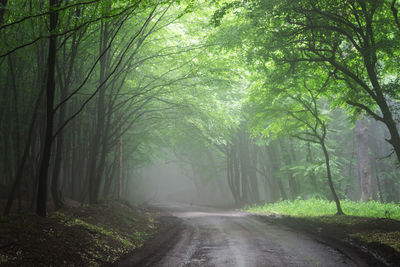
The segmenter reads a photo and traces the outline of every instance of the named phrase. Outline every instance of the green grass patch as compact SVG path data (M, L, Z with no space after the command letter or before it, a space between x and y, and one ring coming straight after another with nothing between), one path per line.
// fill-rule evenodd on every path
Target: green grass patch
M244 209L247 211L262 214L278 214L305 217L325 216L336 214L336 207L335 202L322 199L313 198L306 200L299 199L292 201L280 201L275 203L269 204L249 206ZM377 218L387 218L400 220L400 206L395 203L381 203L376 201L362 202L358 202L347 200L341 200L342 209L346 215Z

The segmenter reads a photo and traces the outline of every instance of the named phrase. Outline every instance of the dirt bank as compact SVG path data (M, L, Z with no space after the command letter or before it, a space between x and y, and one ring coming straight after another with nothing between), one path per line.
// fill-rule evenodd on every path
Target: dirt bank
M399 221L388 219L379 219L350 216L328 216L304 218L278 215L271 215L267 216L255 215L258 220L265 222L288 226L293 229L306 233L323 243L328 244L339 249L346 254L363 258L372 266L400 266L400 254L397 245L399 241L400 225Z
M156 233L158 225L154 213L142 208L131 206L125 203L114 201L98 205L69 207L59 211L50 213L46 219L32 214L28 215L13 215L9 217L0 217L0 266L107 266L114 262L122 256L136 248L142 246L144 242Z

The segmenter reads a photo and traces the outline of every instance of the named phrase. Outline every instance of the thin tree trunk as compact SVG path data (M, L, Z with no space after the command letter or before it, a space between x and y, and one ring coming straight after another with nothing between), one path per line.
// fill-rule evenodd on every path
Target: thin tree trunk
M23 175L23 171L29 154L29 150L31 146L32 141L33 131L35 125L38 112L40 101L42 97L43 89L42 91L39 95L34 108L32 117L28 132L27 138L21 160L19 162L19 166L17 170L17 173L15 177L14 182L9 195L5 209L3 214L5 216L9 215L17 190L20 186Z
M233 144L227 146L227 155L226 153L227 161L227 174L228 184L236 205L240 205L241 200L240 193L240 183L238 175L239 175L238 164L236 158L236 150Z
M119 155L119 177L118 182L119 180L118 187L118 200L122 199L121 198L122 189L123 169L123 143L122 134L120 137Z
M58 14L55 9L58 5L58 0L49 0L49 12L50 16L49 31L51 35L49 39L48 57L46 95L46 125L44 145L38 179L37 206L36 213L40 216L45 217L47 212L47 194L48 172L50 160L53 136L54 110L55 80L56 43L57 39L53 34L57 26Z
M51 185L51 191L54 204L56 209L61 209L64 205L62 198L62 192L59 188L59 179L61 168L62 152L64 144L64 132L61 131L57 137L57 145L55 159L54 167ZM58 80L61 92L60 95L60 103L67 98L72 75L74 67L75 60L77 53L77 49L76 34L74 34L72 39L71 46L71 52L68 56L70 59L68 69L67 66L63 66L63 70L67 67L66 75L61 75L66 72L63 72L60 67L57 63L59 78ZM64 123L66 115L66 103L60 106L58 121L58 128L62 127ZM64 58L66 58L66 52L64 48ZM62 76L64 76L64 80L63 82ZM66 63L64 60L64 64ZM66 179L66 177L63 178Z
M64 141L64 133L60 132L57 137L55 157L54 164L53 174L51 184L51 191L52 197L55 207L55 209L59 209L63 207L64 205L62 198L61 192L59 189L59 177L61 169L62 149L63 149ZM62 125L64 121L65 117L65 105L64 105L60 108L59 115L59 125ZM62 100L66 96L65 92L61 92L61 98ZM62 91L66 91L63 88Z
M100 88L99 93L97 107L97 114L96 129L94 134L94 138L92 148L91 158L89 170L89 202L93 204L98 202L98 197L101 179L101 174L97 168L101 168L102 154L99 160L98 155L101 141L105 142L104 134L105 114L105 86L103 83L105 79L106 75L106 71L108 60L108 53L107 52L100 58L100 77L99 84L103 86ZM107 22L103 23L101 29L100 44L99 55L103 54L103 52L107 47L109 35L108 24ZM103 148L103 154L105 152Z
M336 215L342 215L344 214L341 207L340 201L337 195L333 184L330 166L330 161L328 152L324 142L325 141L321 139L320 142L325 158L327 174L328 178L328 183L335 202L336 203L337 211Z
M103 198L105 199L109 197L111 191L112 192L113 192L112 188L117 188L118 191L118 185L119 179L115 179L114 181L113 177L115 177L116 170L119 166L118 167L119 153L118 154L119 147L118 150L113 154L115 154L114 157L113 162L110 164L109 169L105 174L105 181L103 187ZM117 185L113 184L113 180L116 184L117 182ZM118 192L117 192L113 195L118 195Z

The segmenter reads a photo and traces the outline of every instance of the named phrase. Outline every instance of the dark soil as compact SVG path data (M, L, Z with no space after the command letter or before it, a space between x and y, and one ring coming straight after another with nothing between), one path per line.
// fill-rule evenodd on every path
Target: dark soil
M160 224L159 232L153 237L146 242L145 245L127 254L118 261L111 266L121 266L119 267L128 266L151 266L159 261L176 243L179 239L182 231L185 227L181 219L169 215L165 215L159 218Z
M144 242L157 232L158 225L154 213L142 208L134 207L124 203L113 201L101 205L69 207L59 211L50 213L48 217L44 218L34 215L13 215L9 217L0 217L0 266L108 266L124 255L136 248L142 246Z
M293 229L299 230L313 236L313 237L321 242L331 245L346 254L352 253L351 257L361 257L368 260L372 266L400 266L400 253L397 246L399 239L394 240L400 231L400 222L396 220L386 219L365 218L352 216L331 216L313 217L307 218L303 217L279 216L276 215L264 216L255 215L259 220L284 225Z

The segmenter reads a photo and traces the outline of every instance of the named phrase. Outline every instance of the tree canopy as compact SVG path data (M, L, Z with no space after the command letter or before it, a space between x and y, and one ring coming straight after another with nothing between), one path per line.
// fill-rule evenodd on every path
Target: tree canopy
M2 0L0 5L0 152L1 184L7 188L8 198L4 213L9 214L17 197L20 210L24 202L29 209L36 207L37 214L46 217L49 191L54 207L61 208L66 198L94 204L111 197L129 197L123 188L136 181L137 172L156 158L174 154L182 164L191 168L198 188L218 180L217 185L230 191L230 198L238 205L315 196L336 201L338 214L342 214L340 199L357 198L364 193L363 200L399 201L398 163L400 159L399 108L400 78L398 74L400 25L398 16L399 2L386 0L373 1L359 0L333 1L295 0L152 1L64 0L34 1ZM362 192L365 184L358 186L363 172L368 172L375 182ZM356 122L363 119L367 126L358 128Z

